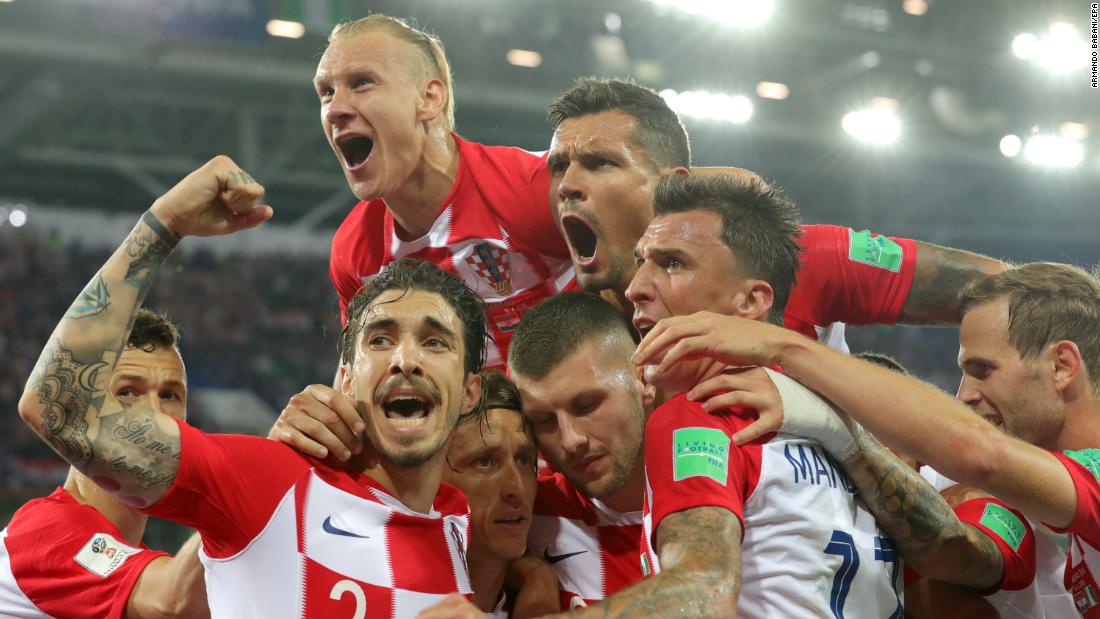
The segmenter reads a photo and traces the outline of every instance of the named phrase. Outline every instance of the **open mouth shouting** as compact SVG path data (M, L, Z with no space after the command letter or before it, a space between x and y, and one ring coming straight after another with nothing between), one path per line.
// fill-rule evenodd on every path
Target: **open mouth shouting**
M575 264L579 268L585 270L593 270L596 262L598 246L598 238L592 226L579 215L572 213L566 213L561 216L562 227Z
M340 154L343 164L348 171L355 172L362 169L369 157L373 149L373 140L365 136L351 133L344 133L335 138L334 142Z
M398 429L417 429L426 423L435 407L436 402L434 398L425 391L414 387L397 387L386 392L382 399L381 403L385 418L390 425Z

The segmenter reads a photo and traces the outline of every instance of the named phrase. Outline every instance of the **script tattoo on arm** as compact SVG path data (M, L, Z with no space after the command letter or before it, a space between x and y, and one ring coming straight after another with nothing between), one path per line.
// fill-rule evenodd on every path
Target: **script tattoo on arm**
M157 271L178 240L148 212L81 293L59 323L35 366L20 404L20 414L63 458L122 500L141 508L155 502L168 491L179 468L179 431L171 421L152 410L137 410L107 396L112 372L132 328L134 319Z
M860 429L857 436L858 452L841 463L879 526L893 542L901 556L926 577L971 587L984 589L1001 581L1004 567L1001 552L994 542L982 532L960 521L943 497L916 471L900 460L867 432Z
M660 617L728 617L735 611L741 577L741 524L737 516L725 509L716 507L698 507L669 515L660 524L656 533L656 546L662 571L586 609L570 612L567 617L595 618Z
M959 292L970 282L984 275L1000 272L1006 265L1000 261L967 251L943 247L929 243L917 242L917 263L911 289L899 318L900 323L950 326L959 324L958 305Z

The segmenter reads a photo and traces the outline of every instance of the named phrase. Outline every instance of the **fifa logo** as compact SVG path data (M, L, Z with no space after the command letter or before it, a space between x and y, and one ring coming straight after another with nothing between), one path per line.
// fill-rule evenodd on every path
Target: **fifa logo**
M91 547L92 553L101 554L106 557L113 559L117 552L114 548L109 548L106 541L102 538L96 538L93 542Z

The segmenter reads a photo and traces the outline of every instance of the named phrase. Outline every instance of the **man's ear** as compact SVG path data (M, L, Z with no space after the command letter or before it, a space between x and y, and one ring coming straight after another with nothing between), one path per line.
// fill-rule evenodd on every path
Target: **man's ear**
M352 392L351 385L352 381L351 374L350 365L345 363L341 363L338 369L335 387L342 393L354 402L356 398L352 397Z
M419 121L428 122L444 114L451 94L440 79L433 78L427 80L421 84L417 109Z
M1087 393L1092 391L1087 370L1082 360L1080 350L1074 342L1067 340L1061 340L1051 346L1049 354L1049 361L1053 367L1053 377L1054 386L1060 393L1064 393L1076 383Z
M735 296L733 308L735 315L754 320L767 321L769 313L774 303L774 290L767 281L755 279L744 280L741 291Z
M464 393L463 408L462 407L463 414L468 413L476 406L480 399L481 395L482 378L480 373L470 373L466 380Z
M657 398L657 388L644 380L644 366L638 365L634 365L634 376L637 382L636 387L641 396L644 409L647 413L654 408Z

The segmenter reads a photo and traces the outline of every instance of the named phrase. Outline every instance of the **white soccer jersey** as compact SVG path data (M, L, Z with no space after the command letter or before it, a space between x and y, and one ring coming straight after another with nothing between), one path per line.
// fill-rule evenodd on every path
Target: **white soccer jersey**
M178 476L169 494L147 512L196 528L204 540L200 556L205 568L209 605L213 617L238 618L314 617L409 618L455 591L470 597L472 592L466 568L469 507L462 493L447 485L441 486L430 514L415 513L396 500L369 477L336 470L301 455L284 445L256 437L206 435L181 422L182 458Z
M621 513L611 509L599 501L586 497L573 487L561 473L556 474L540 478L528 540L528 549L546 561L555 569L563 594L562 605L567 609L596 603L640 580L642 576L638 555L638 546L642 528L642 511Z
M731 412L709 413L682 394L656 409L646 427L646 496L642 562L655 573L661 568L652 544L657 527L670 514L697 507L712 506L728 509L743 521L742 582L737 615L748 618L817 617L900 619L903 615L901 592L902 573L900 559L889 540L879 531L872 515L857 504L855 487L819 444L786 435L769 435L738 448L729 437L753 420Z

